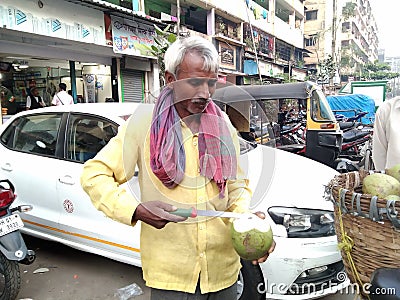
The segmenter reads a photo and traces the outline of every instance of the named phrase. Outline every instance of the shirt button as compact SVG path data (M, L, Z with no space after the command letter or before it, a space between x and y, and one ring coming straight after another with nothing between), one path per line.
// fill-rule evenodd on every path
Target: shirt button
M204 225L200 225L199 228L201 230L205 229L204 228Z
M204 255L204 253L200 253L200 254L201 259Z
M195 140L193 143L194 146L197 146L197 142Z

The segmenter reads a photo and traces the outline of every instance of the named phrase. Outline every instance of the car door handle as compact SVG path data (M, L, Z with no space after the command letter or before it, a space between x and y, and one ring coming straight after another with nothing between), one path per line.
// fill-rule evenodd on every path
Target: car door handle
M75 183L75 182L72 177L73 176L67 175L64 176L59 178L59 182L70 185L74 185Z
M11 171L13 170L11 164L9 163L5 163L1 165L1 169L2 169L6 171Z

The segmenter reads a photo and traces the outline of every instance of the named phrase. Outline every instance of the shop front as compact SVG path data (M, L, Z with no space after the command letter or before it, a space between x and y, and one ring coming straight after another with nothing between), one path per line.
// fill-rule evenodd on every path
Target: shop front
M102 9L84 6L60 0L47 1L40 8L36 1L29 2L22 0L3 0L0 4L0 89L3 117L7 118L9 114L15 113L25 109L26 101L31 89L35 86L39 91L39 95L48 106L58 89L58 85L62 82L66 84L76 103L85 102L91 103L98 102L125 101L124 97L125 93L121 84L122 78L134 78L135 82L130 87L135 89L134 96L135 101L143 101L145 90L153 87L149 79L155 71L158 76L158 70L151 66L152 58L144 57L139 53L125 54L113 50L113 41L109 41L107 37L111 29L104 24L109 17ZM121 59L132 56L136 57L144 63L138 69L135 64L129 63L129 72L121 69ZM9 102L9 94L13 95L13 102ZM126 90L129 84L125 84Z
M119 65L121 83L120 90L122 101L127 102L151 102L155 100L154 95L157 95L160 88L158 75L159 71L157 63L157 58L152 55L151 47L156 45L154 38L156 34L154 24L148 21L136 19L132 20L125 18L114 16L109 17L105 14L105 21L106 27L111 29L111 34L108 35L108 43L113 46L113 50L115 54L123 55Z
M118 93L113 93L112 82L112 69L113 59L116 55L109 47L67 40L0 28L0 36L2 40L0 47L0 60L5 67L0 73L0 85L12 92L14 103L7 102L8 99L2 98L3 113L12 114L25 109L26 100L30 93L31 89L35 87L39 90L39 95L47 105L51 105L51 101L58 90L59 83L65 83L76 103L85 102L104 102L115 97L118 101ZM80 50L75 52L74 48Z
M47 2L40 6L34 1L30 2L19 0L3 0L0 5L0 61L5 67L0 72L0 83L3 89L12 94L14 100L10 102L7 95L2 97L3 114L12 114L25 109L26 101L32 88L37 88L40 96L46 105L50 105L60 82L65 83L73 96L75 102L103 102L109 98L118 97L117 93L113 93L112 82L112 71L113 58L118 59L122 55L115 54L110 46L106 46L104 24L104 15L102 11L58 0ZM79 10L79 19L75 14Z

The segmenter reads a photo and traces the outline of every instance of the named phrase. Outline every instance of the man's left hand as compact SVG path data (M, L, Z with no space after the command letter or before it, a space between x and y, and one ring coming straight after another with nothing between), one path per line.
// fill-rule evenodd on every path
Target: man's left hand
M276 245L275 241L273 241L271 246L267 253L262 257L257 260L254 260L252 261L253 265L258 265L256 264L262 263L266 261L270 253L271 254L274 250ZM256 215L262 219L265 219L265 214L262 212L255 212L255 216Z

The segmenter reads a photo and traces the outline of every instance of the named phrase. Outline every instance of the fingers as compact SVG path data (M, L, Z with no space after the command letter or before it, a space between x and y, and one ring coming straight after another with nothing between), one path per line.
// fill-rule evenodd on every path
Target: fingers
M274 240L273 242L269 250L268 249L268 254L271 254L275 249L276 244Z
M267 218L266 217L264 213L260 211L258 211L253 214L257 215L259 218L263 219Z
M149 210L152 214L162 219L172 222L181 222L186 220L188 218L180 216L171 214L168 212L176 211L177 207L161 201L151 201L149 202L143 203L143 206Z
M267 253L262 257L257 260L253 260L252 263L254 265L261 264L259 263L264 263L268 258L270 254L274 251L276 246L276 242L273 240L272 244Z
M172 222L181 222L186 220L187 218L168 213L177 209L177 208L171 205L161 201L150 201L148 202L142 203L136 208L135 215L136 219L146 223L158 229L163 228L167 223Z
M252 263L254 265L261 264L259 263L264 263L268 258L270 254L274 251L275 247L275 242L274 240L270 248L266 254L262 257L256 260L253 260Z
M161 216L165 219L171 222L182 222L188 219L186 218L188 217L184 217L176 215L171 214L165 211L164 210L164 214Z
M168 212L176 210L177 208L174 206L165 202L159 201L152 201L144 203L144 205L149 204L154 205L159 208L163 210Z

